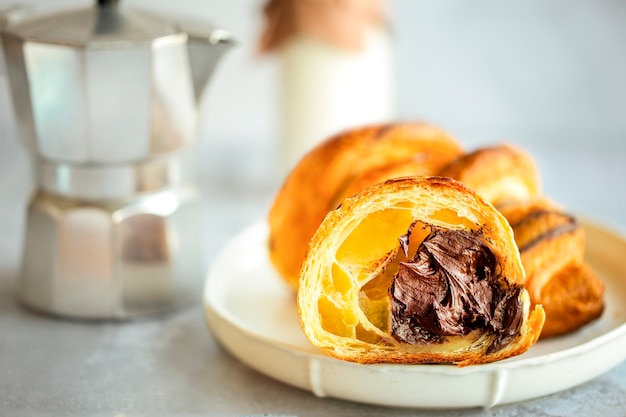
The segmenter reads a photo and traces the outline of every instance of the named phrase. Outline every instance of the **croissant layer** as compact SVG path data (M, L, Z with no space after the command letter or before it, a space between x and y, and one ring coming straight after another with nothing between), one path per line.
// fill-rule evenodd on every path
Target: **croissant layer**
M476 191L496 207L506 205L526 202L540 195L541 189L539 173L531 156L523 150L508 144L502 144L489 147L481 148L458 157L439 171L438 175L453 178L462 182Z
M394 176L405 175L432 175L453 159L462 154L461 146L444 131L424 123L395 123L384 125L374 125L349 130L324 141L301 159L288 176L279 191L270 210L268 218L270 229L269 248L271 260L280 274L293 288L297 288L299 271L311 238L327 213L337 207L343 199L366 187Z
M502 208L501 211L511 224L527 276L526 286L528 290L533 304L542 304L546 312L546 322L541 337L549 337L567 333L577 329L599 317L604 309L604 285L595 272L584 262L585 242L584 230L575 217L568 214L555 204L547 200L536 200L529 203Z

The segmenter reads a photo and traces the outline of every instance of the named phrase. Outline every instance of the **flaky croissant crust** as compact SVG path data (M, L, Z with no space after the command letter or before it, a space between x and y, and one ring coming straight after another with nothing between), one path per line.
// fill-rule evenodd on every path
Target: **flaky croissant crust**
M327 213L337 207L343 199L368 186L397 175L432 175L463 152L459 144L447 133L433 126L419 122L412 122L374 125L352 129L339 134L323 142L303 157L290 173L278 192L267 216L270 227L269 247L270 259L282 277L296 290L298 284L299 271L311 238Z
M497 260L500 281L498 285L504 287L524 284L525 276L509 224L499 212L477 194L460 183L447 178L433 177L411 177L391 180L368 188L345 200L340 207L327 215L314 236L302 267L297 302L303 331L312 343L330 355L342 359L362 363L455 363L461 366L491 362L520 354L534 344L539 336L545 316L542 308L538 305L531 311L528 293L522 289L520 295L522 319L518 334L507 345L496 351L489 351L494 337L490 332L478 329L462 336L451 336L441 343L408 344L395 339L379 318L390 314L386 299L389 289L384 287L371 292L377 294L375 300L363 296L365 286L388 273L387 268L391 268L390 256L398 245L398 237L416 222L447 230L480 230Z
M571 332L599 317L604 309L604 283L584 260L585 246L585 231L576 218L568 214L559 206L545 198L531 201L525 204L514 205L501 208L502 213L512 226L523 264L527 274L526 287L534 304L542 304L546 313L546 321L541 337L545 338Z
M436 174L440 176L449 177L460 181L477 192L496 207L526 202L539 196L541 192L540 176L534 161L528 153L521 149L508 144L501 144L492 146L480 148L472 152L467 153L455 159Z

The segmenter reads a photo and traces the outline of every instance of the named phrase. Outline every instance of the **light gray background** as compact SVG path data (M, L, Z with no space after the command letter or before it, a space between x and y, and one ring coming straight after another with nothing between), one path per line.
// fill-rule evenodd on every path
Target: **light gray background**
M453 1L392 0L387 3L394 40L397 119L425 119L447 129L468 148L506 140L532 149L533 143L551 143L557 148L590 144L608 150L624 141L626 129L626 3L622 0L526 1L500 2L495 0ZM152 9L163 13L209 20L232 31L241 44L223 60L204 98L200 130L204 149L244 146L276 154L280 142L278 133L279 103L278 97L279 63L275 56L262 56L257 51L257 41L262 25L261 0L180 0L174 1L126 0L126 5ZM12 113L7 107L6 79L0 78L0 119L0 170L20 177L27 176L24 152L16 139ZM21 0L21 4L30 5L41 11L90 4L86 1L68 0L47 1ZM549 168L540 161L548 192L559 191L552 183ZM2 9L16 3L11 0L0 0Z
M576 211L587 214L626 232L626 64L626 1L613 0L503 1L399 0L389 2L390 23L394 34L398 119L425 119L448 129L468 148L505 140L528 149L538 160L546 193ZM531 415L556 416L575 415L626 416L626 364L588 384L548 398L494 410L439 413L381 409L314 397L257 374L222 351L206 330L200 304L171 315L136 323L95 325L60 321L31 314L19 308L13 296L14 281L18 275L25 207L32 184L28 161L16 135L4 77L0 77L0 415L22 416L67 415L179 415L406 415ZM261 26L261 2L249 0L183 0L169 1L129 0L124 3L174 14L208 19L233 31L241 45L224 59L203 102L199 180L206 197L209 243L206 256L211 259L232 235L263 215L280 180L275 170L278 147L278 63L274 56L258 56L256 42ZM73 0L47 1L21 0L44 10L89 3ZM1 0L0 8L16 2Z
M528 1L500 2L495 0L453 1L394 0L387 2L395 43L398 118L424 118L441 125L464 137L478 142L511 137L512 132L554 132L553 136L567 141L572 132L580 132L580 137L599 136L602 141L616 141L615 134L626 131L626 47L626 2L619 0ZM224 62L206 98L204 127L207 136L211 141L230 140L273 143L276 135L278 62L274 57L257 55L256 44L261 26L261 0L180 0L174 1L122 0L126 5L152 9L165 13L209 20L231 30L242 43ZM88 1L66 0L47 1L23 0L17 3L34 5L38 10L53 10L64 6L85 5ZM2 0L0 5L4 8L17 2ZM606 134L598 135L598 130L613 133L609 139Z

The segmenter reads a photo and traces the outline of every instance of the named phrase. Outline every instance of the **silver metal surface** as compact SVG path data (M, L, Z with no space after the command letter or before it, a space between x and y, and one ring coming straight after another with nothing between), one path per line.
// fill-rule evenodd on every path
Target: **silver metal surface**
M203 23L186 19L179 22L181 29L185 31L189 37L188 44L188 50L190 61L192 77L196 101L199 102L202 97L203 89L212 75L216 65L219 61L222 54L227 50L234 46L236 42L228 31L222 29L210 27Z
M197 103L220 57L234 43L227 32L206 24L167 22L148 13L122 7L109 6L86 8L56 15L33 18L7 19L1 31L8 74L21 136L41 159L72 163L99 163L130 162L183 149L192 145L196 136ZM183 28L187 26L194 30L188 34ZM15 9L8 16L17 15Z
M149 193L130 202L89 204L40 192L31 200L27 216L27 229L25 239L25 254L19 291L22 300L34 309L66 317L100 319L123 318L172 309L188 302L205 271L203 256L203 236L195 232L203 226L197 212L196 192L192 187Z
M82 165L63 163L53 163L46 160L40 160L35 164L37 185L43 190L49 193L70 198L79 198L84 201L98 201L104 199L128 199L139 194L151 192L195 181L196 160L194 152L188 151L165 156L153 158L131 164Z
M40 158L69 163L100 163L131 162L189 147L195 139L196 115L195 95L187 50L187 34L181 33L157 39L142 47L107 48L94 46L74 47L39 41L26 41L7 33L3 37L7 66L16 113L20 119L21 135Z
M19 290L21 299L33 308L52 314L78 318L100 319L123 318L171 309L181 304L189 292L189 281L198 280L204 273L199 235L195 233L200 222L194 212L193 186L198 104L218 60L232 42L227 32L200 24L190 34L176 21L104 1L99 5L39 16L13 10L1 17L1 34L7 73L19 132L31 154L37 189L28 209L22 274Z
M175 21L141 10L126 7L122 4L117 6L113 5L100 6L91 6L64 10L51 14L36 16L36 10L30 9L32 19L28 19L28 13L12 14L11 23L16 23L15 16L22 23L7 30L16 37L28 41L49 43L72 47L109 47L120 48L134 46L149 46L155 39L181 33Z

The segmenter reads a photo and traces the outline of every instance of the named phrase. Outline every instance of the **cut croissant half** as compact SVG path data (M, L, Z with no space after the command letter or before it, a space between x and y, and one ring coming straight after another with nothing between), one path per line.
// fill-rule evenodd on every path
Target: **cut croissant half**
M481 148L461 156L442 169L437 175L453 178L462 182L477 192L496 207L513 204L522 203L532 200L540 194L541 190L539 173L531 156L522 150L507 144L503 144L490 147Z
M524 287L525 276L510 226L499 212L476 193L457 181L440 177L408 177L390 180L370 187L345 200L338 209L328 213L313 237L301 270L297 301L303 331L314 345L336 358L362 363L454 363L460 366L492 362L520 354L534 344L539 336L545 316L541 306L531 307L529 296Z
M295 289L298 285L298 276L309 242L325 215L339 205L344 198L368 186L397 175L432 175L463 152L459 144L444 131L424 123L396 123L385 125L374 125L349 130L329 139L322 143L302 158L285 180L270 209L268 220L270 226L269 251L272 262L282 277Z
M549 337L570 332L601 316L604 306L604 286L601 280L584 261L585 239L584 229L574 216L568 214L555 204L544 198L526 204L507 206L500 209L512 227L527 276L526 287L534 304L542 304L546 312L546 320L541 337Z

